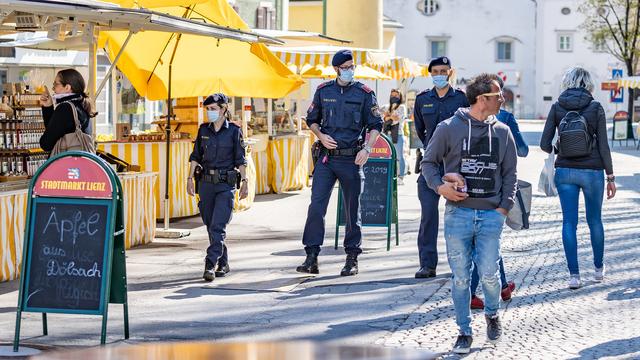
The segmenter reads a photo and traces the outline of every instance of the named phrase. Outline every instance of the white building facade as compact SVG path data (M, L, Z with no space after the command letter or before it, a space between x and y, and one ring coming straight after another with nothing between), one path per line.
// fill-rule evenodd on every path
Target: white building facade
M551 105L557 98L560 92L560 81L564 70L574 66L583 66L592 73L597 87L593 94L603 105L609 117L618 109L622 109L624 104L615 105L609 102L609 92L599 91L600 82L610 78L612 69L621 65L617 60L590 42L581 27L584 17L577 9L581 1L570 0L384 0L384 13L405 25L398 32L396 53L427 64L430 58L444 55L450 57L456 72L456 86L463 88L467 80L481 72L497 73L505 79L505 96L507 109L513 111L518 118L545 118ZM416 79L408 89L419 91L432 86L431 79Z

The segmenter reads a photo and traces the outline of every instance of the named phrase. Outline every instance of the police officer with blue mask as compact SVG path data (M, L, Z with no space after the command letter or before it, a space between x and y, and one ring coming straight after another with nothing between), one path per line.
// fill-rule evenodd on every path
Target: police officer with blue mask
M337 79L321 84L317 89L308 111L306 120L309 127L318 139L313 148L314 155L317 159L314 170L311 200L302 240L306 254L306 260L295 270L305 273L318 273L318 257L325 233L325 217L329 200L336 180L340 182L343 192L346 223L344 246L347 256L345 265L341 271L342 277L358 274L358 256L361 252L361 231L360 198L364 185L364 175L362 167L366 162L382 128L383 123L374 92L364 84L353 80L355 71L352 51L342 50L333 55L332 64L338 75ZM364 141L368 129L370 137L365 145Z
M229 271L227 247L224 241L226 237L226 226L231 220L234 203L235 190L239 188L241 200L248 196L248 187L246 173L245 145L241 129L229 121L228 98L223 94L219 93L208 96L202 103L206 110L208 121L200 126L190 159L189 177L187 184L187 193L193 197L197 191L200 199L199 204L200 213L207 230L210 244L205 259L204 280L208 282L213 281L216 276L221 277L226 275Z
M439 57L431 60L428 66L428 70L432 78L434 87L431 89L425 90L417 95L414 108L414 116L416 131L425 149L438 124L442 121L452 117L459 107L469 107L468 101L463 91L450 87L450 80L452 73L452 66L450 60L446 57ZM415 274L415 278L430 278L436 276L436 269L438 261L437 242L439 220L438 205L440 196L428 187L425 179L418 170L418 195L421 205L421 219L417 241L419 252L420 268ZM441 171L444 175L443 167L441 165Z

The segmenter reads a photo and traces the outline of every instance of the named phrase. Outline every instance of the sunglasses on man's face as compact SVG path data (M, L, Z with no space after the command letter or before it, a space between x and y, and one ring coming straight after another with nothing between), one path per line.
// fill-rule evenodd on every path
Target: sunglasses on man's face
M478 96L483 96L488 98L490 97L497 96L499 98L503 98L503 93L501 90L500 92L488 93L482 94Z

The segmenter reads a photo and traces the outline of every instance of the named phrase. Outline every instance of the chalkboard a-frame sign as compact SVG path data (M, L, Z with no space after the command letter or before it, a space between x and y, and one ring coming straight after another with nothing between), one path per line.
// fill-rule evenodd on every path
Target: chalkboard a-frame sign
M50 159L37 171L30 183L19 295L13 351L19 350L21 312L42 312L43 334L47 335L47 313L102 315L101 344L105 344L108 303L124 304L124 326L125 338L129 338L125 263L122 188L119 179L109 165L95 155L84 152L66 152Z
M396 245L399 245L398 212L397 180L396 171L396 153L395 148L389 137L381 133L374 145L368 160L363 166L365 181L364 188L360 198L361 226L366 227L387 227L387 251L390 251L391 235L391 225L395 224ZM334 248L338 249L339 228L346 225L346 220L342 190L340 186L338 196L337 216Z

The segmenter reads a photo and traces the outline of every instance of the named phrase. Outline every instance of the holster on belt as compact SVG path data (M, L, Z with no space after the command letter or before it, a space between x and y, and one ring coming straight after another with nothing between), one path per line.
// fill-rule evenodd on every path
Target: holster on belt
M241 176L238 170L222 170L212 169L206 171L202 176L202 180L213 184L226 183L231 186L235 187L239 189L240 185Z
M203 168L199 165L197 165L194 172L194 179L195 189L195 193L198 193L199 185L200 181L202 181Z

